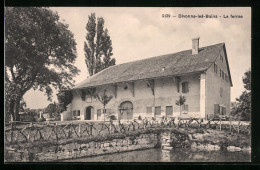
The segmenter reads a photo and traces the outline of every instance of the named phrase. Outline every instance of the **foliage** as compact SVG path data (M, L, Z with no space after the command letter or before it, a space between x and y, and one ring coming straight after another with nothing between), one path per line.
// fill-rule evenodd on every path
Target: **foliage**
M19 111L24 112L26 107L26 103L22 98L20 102L20 107Z
M107 29L104 30L104 20L101 16L97 18L97 24L96 21L96 17L94 12L90 14L88 22L86 26L87 33L86 37L86 41L84 43L85 58L85 62L87 66L90 77L91 76L110 66L115 65L116 60L113 58L111 59L112 54L113 56L112 50L113 50L112 46L112 42ZM103 57L103 62L102 60Z
M96 93L94 95L103 105L103 106L104 111L106 106L112 98L114 96L109 96L106 94L106 90L105 89L103 95L101 95L101 96ZM105 116L104 119L105 121Z
M5 57L5 100L8 107L6 111L13 116L15 120L19 120L18 115L21 100L25 93L32 88L35 90L38 89L45 92L50 101L52 97L53 89L54 88L59 90L63 88L70 88L74 82L72 78L80 71L73 65L76 58L76 44L73 33L68 30L68 25L61 22L60 23L58 14L47 8L29 7L7 7L5 10Z
M181 116L182 108L181 110L182 105L184 105L186 101L186 100L185 96L180 95L178 100L176 100L176 105L180 107L180 118Z
M241 117L242 120L250 120L251 118L251 70L249 70L244 73L244 78L243 76L242 80L244 84L244 87L246 90L242 92L242 93L239 98L236 98L237 106L231 110L231 114L237 116L237 117Z
M45 112L49 113L51 119L52 118L57 118L58 120L60 113L60 108L59 104L54 101L54 102L49 104L44 110Z
M105 89L103 95L99 96L100 95L96 94L97 99L103 104L105 110L105 107L109 102L112 98L114 96L109 96L106 94L106 90Z
M66 111L67 109L67 105L72 102L73 95L71 91L60 91L57 95L58 100L61 108L60 112Z

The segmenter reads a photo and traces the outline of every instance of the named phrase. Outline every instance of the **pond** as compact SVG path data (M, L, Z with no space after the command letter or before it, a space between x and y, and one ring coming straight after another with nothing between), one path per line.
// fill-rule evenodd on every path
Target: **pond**
M151 149L135 151L120 153L104 155L89 157L75 159L67 160L62 160L65 162L251 162L251 154L248 152L239 152L217 151L201 151L189 149L181 149L179 148L171 151L165 150L159 148Z

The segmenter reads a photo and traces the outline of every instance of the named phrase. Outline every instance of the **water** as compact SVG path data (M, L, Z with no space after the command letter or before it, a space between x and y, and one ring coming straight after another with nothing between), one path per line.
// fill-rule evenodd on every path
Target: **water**
M239 152L217 151L202 151L187 149L180 149L180 148L173 150L169 151L165 150L162 150L159 148L155 149L151 149L135 151L128 152L97 156L81 158L69 160L64 160L64 162L250 162L251 158L251 156L249 152Z

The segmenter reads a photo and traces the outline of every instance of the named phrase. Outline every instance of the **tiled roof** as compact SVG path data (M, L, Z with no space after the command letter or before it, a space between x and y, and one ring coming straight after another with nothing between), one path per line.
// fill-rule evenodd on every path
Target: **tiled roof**
M121 82L138 80L143 79L147 79L160 77L171 76L194 73L203 71L207 70L214 61L220 52L224 47L224 43L199 48L199 53L192 55L192 50L181 51L181 52L159 56L131 62L121 64L112 66L92 76L80 83L73 88L76 89L87 87L92 87L101 85L117 83Z

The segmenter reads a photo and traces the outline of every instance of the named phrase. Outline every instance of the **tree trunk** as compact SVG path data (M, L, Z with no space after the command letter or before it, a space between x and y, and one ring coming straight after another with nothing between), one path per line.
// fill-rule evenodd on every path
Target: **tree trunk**
M103 107L104 120L105 123L105 104Z
M9 109L9 113L11 117L11 121L14 121L15 119L14 109L15 101L13 100L10 101Z
M20 106L20 102L21 98L18 97L15 102L14 115L15 113L15 121L19 121L20 119L19 112Z
M180 105L180 117L181 119L182 109L182 105Z

